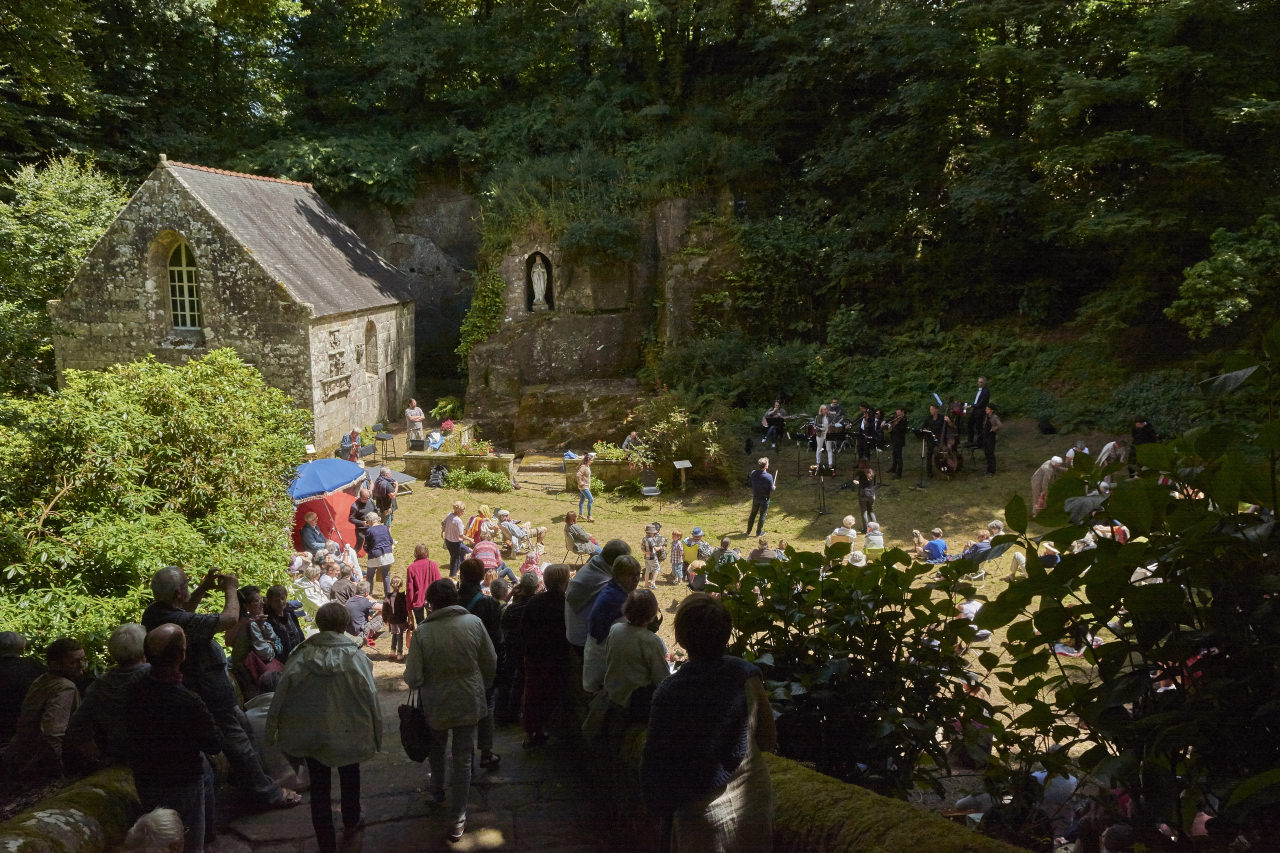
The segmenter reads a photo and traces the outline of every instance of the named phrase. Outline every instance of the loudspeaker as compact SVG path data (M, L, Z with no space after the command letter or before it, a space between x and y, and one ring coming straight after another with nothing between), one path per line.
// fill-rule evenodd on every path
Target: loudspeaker
M426 451L426 443L425 439L409 439L409 451Z

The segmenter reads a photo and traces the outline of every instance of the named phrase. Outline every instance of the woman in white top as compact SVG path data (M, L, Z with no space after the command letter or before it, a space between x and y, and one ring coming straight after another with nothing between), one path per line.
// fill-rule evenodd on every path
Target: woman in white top
M853 515L846 515L842 520L842 525L836 528L827 537L825 543L828 548L835 542L848 542L851 546L856 542L857 532L854 527L855 519Z
M658 614L658 604L653 592L642 587L629 593L622 610L623 619L611 627L605 646L606 668L604 679L604 689L614 704L627 710L629 720L635 722L648 721L650 700L657 685L670 674L664 642L648 628Z

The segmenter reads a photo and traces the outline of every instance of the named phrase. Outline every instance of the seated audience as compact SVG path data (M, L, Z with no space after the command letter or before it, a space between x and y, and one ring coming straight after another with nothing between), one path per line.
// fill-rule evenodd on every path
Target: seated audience
M565 527L564 532L567 544L573 553L591 555L598 554L602 548L598 545L578 522L578 516L576 512L570 511L565 513Z
M307 512L304 516L304 523L299 532L303 550L313 554L327 547L327 540L317 525L318 517L315 512Z
M280 642L282 647L278 655L279 660L283 663L287 661L289 655L306 637L295 605L289 602L287 588L281 585L274 585L268 589L265 601L267 622L271 626Z
M343 603L349 615L348 633L362 640L369 646L375 646L378 636L382 633L384 626L379 607L369 598L370 587L368 581L361 581L355 588L355 593Z
M826 538L825 543L826 547L830 547L834 543L847 543L852 546L856 541L857 535L856 529L854 529L855 519L853 515L846 515L842 520L841 526L837 527Z
M263 685L264 677L283 668L282 662L276 660L284 646L267 618L263 597L258 586L251 585L239 588L237 593L240 601L240 614L235 625L226 631L226 641L232 648L231 664L246 692L270 692Z
M874 562L885 552L885 546L883 530L878 522L870 522L867 526L864 541L864 548L867 559Z
M356 594L356 583L352 577L351 569L343 564L339 569L339 577L332 585L330 589L330 596L332 600L345 604L348 599Z
M542 526L534 527L527 522L512 520L509 510L499 509L496 514L499 528L504 542L509 545L513 553L528 551L534 544L542 544L547 528Z
M924 554L926 563L935 564L947 562L947 544L943 538L943 531L939 528L935 527L931 532L932 538L924 545Z

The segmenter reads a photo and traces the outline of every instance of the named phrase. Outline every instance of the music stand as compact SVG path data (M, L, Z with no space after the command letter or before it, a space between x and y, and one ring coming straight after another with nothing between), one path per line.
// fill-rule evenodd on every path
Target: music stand
M922 463L921 468L920 479L914 488L918 490L923 490L927 487L925 482L930 462L930 439L934 436L930 430L918 430L921 440L921 457Z
M819 487L819 507L817 513L818 516L826 515L827 511L825 496L825 468L820 462L817 467L817 476Z

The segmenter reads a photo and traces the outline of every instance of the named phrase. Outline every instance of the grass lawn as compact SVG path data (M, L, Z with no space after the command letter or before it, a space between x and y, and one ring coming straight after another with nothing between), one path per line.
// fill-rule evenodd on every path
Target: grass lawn
M876 501L876 514L885 533L886 547L910 546L913 527L927 534L933 526L941 527L952 552L957 553L992 519L1003 518L1003 508L1011 496L1019 493L1030 503L1030 475L1049 455L1062 455L1078 437L1095 453L1111 436L1100 434L1042 436L1032 420L1006 421L998 454L998 476L985 478L982 453L971 460L966 453L964 470L948 481L936 476L917 491L920 474L919 443L909 442L906 449L906 472L901 480L888 477ZM713 544L726 535L745 552L756 540L744 530L752 501L745 485L713 490L691 487L685 493L664 484L660 499L621 498L608 493L595 496L594 522L584 525L600 543L616 537L626 540L636 554L647 522L661 521L664 536L677 529L687 536L694 526L701 526ZM481 504L509 509L515 518L549 527L547 560L558 561L563 557L563 513L578 506L577 492L550 493L530 486L505 494L430 489L419 481L411 495L401 496L392 531L397 543L397 569L402 573L417 543L427 543L436 562L447 562L439 525L456 498L465 502L468 516ZM771 468L778 478L765 532L772 543L784 538L797 550L822 550L824 539L847 513L856 516L856 530L863 531L855 491L838 489L845 476L826 480L826 514L818 515L819 483L807 475L811 452L788 443L770 452ZM659 584L658 597L664 611L671 613L687 591L683 586ZM1005 586L1006 563L990 569L981 594L993 599ZM762 451L757 443L750 454L737 454L743 479ZM852 454L837 460L842 475L852 470ZM670 646L674 642L669 618L661 634ZM887 470L890 458L887 452L881 457Z

